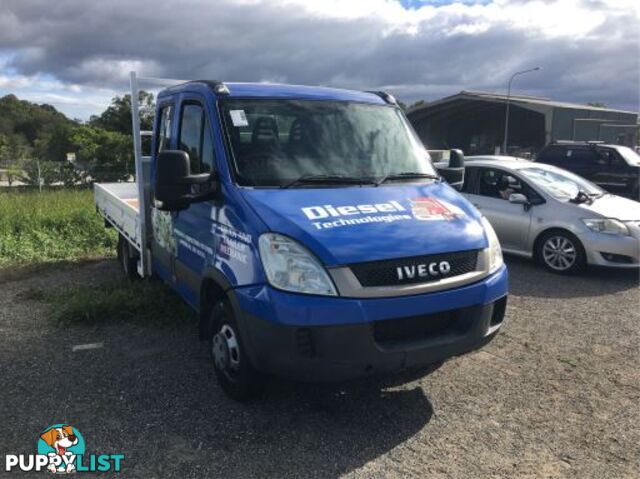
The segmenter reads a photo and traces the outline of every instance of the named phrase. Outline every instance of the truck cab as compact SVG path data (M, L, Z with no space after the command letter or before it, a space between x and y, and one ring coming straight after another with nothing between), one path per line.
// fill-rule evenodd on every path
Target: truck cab
M486 219L440 176L395 100L387 94L301 86L194 81L167 88L158 94L148 184L142 191L149 199L148 213L139 213L140 223L149 223L144 237L136 241L123 237L123 257L130 267L144 255L150 259L147 271L160 277L200 314L200 337L208 342L213 366L222 388L231 396L242 400L257 393L269 373L307 381L336 381L412 368L424 368L483 346L495 336L503 323L507 296L507 272L496 235ZM97 207L120 232L117 212L109 216L103 198L109 194L96 185Z

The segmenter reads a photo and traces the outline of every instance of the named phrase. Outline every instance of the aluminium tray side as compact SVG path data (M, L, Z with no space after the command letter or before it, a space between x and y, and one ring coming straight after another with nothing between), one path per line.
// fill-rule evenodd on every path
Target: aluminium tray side
M138 193L136 183L96 183L94 186L94 195L96 207L98 211L105 219L110 224L120 233L139 251L141 251L141 243L139 234L140 230L139 226L140 218L138 203Z

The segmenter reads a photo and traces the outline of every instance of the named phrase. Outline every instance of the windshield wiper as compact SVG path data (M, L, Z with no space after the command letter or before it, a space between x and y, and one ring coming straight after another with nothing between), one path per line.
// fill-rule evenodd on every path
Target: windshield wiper
M436 175L428 173L412 172L404 172L400 173L396 173L390 174L384 176L375 183L377 187L389 180L402 179L412 179L423 178L437 180L441 178Z
M316 175L304 175L289 183L280 186L280 188L284 189L303 184L354 184L358 185L369 184L376 184L373 181L360 178L338 175L332 175L318 174Z

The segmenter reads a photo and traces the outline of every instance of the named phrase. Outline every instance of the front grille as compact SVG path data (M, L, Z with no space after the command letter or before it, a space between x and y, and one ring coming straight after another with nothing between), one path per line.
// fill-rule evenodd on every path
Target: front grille
M374 340L380 345L389 347L403 342L429 339L450 334L457 335L463 335L467 333L472 324L474 316L473 311L475 307L469 307L424 315L394 319L375 321L372 324Z
M455 319L450 312L445 312L432 315L390 320L377 321L373 323L373 331L375 342L382 343L396 341L416 340L425 339L442 333L451 327Z
M363 287L394 286L406 284L424 283L475 271L477 263L478 249L460 252L426 255L414 257L354 264L349 267ZM433 263L439 264L444 261L448 262L451 270L444 274L421 276L417 274L419 265L429 265ZM402 270L402 280L398 275L398 268Z

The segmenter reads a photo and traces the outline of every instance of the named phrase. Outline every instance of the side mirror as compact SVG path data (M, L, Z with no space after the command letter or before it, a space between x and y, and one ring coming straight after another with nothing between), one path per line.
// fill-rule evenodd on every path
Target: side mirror
M509 203L526 205L530 203L529 202L527 198L524 194L518 193L513 193L509 195L508 199Z
M439 173L452 187L458 191L461 191L464 183L464 172L465 174L464 156L462 151L457 149L451 149L448 165L449 166L437 168Z
M194 175L190 175L190 161L189 156L186 152L177 150L164 150L158 154L156 160L155 183L155 198L158 203L158 208L167 211L178 211L186 209L192 202L212 196L216 190L214 187L207 195L195 195L191 193L191 186L205 183L211 180L212 175L208 173Z

